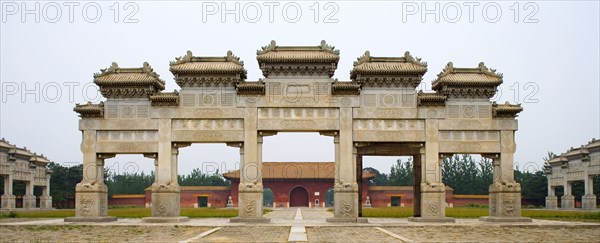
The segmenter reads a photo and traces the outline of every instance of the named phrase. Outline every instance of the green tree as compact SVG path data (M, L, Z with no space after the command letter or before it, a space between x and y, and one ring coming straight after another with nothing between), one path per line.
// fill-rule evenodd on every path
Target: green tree
M413 171L413 167L412 158L409 158L406 162L402 162L402 158L397 160L395 165L392 166L387 184L391 186L409 186L414 185Z
M366 167L368 168L364 168L364 171L367 171L374 174L375 176L373 179L369 180L368 185L371 186L384 186L388 184L388 175L384 173L382 173L376 169L371 167Z

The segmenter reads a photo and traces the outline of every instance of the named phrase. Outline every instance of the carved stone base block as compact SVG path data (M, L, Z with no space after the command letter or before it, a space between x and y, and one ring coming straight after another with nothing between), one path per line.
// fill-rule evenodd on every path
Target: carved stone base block
M180 217L180 195L179 190L174 190L172 191L152 191L152 218L175 217Z
M32 209L36 208L36 197L32 195L24 195L23 198L23 208L26 209Z
M270 222L270 219L263 217L263 196L261 188L257 187L247 191L240 191L238 199L238 217L230 219L230 222L246 222L255 223L253 222L261 223L265 223Z
M558 205L558 198L555 196L547 196L545 199L545 205L547 209L557 209Z
M445 218L445 187L441 187L444 191L423 191L421 194L421 218Z
M574 209L575 203L575 197L571 195L563 195L561 198L561 207L564 209Z
M492 217L521 217L521 196L520 192L491 192L489 195L489 215Z
M40 208L43 209L51 209L52 207L52 197L50 196L40 196Z
M16 204L16 197L13 195L2 195L1 198L1 208L4 209L14 209Z
M596 195L592 194L593 195L583 195L582 198L582 208L585 209L595 209L597 208L596 199Z
M358 219L358 191L340 191L336 190L334 194L334 218L327 218L327 222L352 222L356 223Z
M108 217L107 202L107 189L105 185L93 185L91 186L81 183L76 186L76 216L74 217L65 218L64 222L107 222L116 221L117 217Z

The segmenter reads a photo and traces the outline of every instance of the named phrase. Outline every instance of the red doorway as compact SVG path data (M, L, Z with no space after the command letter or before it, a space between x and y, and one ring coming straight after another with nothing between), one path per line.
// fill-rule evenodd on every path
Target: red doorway
M308 191L302 187L298 186L293 189L290 193L290 207L308 207L309 205L309 198Z

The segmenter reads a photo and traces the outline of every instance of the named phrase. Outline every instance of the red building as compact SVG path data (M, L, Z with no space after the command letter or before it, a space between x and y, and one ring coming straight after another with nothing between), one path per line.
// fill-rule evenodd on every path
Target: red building
M333 193L335 162L264 162L262 169L263 184L265 197L264 204L268 207L329 207L333 205ZM240 180L240 170L227 172L222 175L231 182L231 186L181 186L181 207L226 207L231 196L233 207L237 207L238 197L238 188ZM412 186L368 186L368 181L374 178L374 174L363 170L361 185L363 206L367 206L367 196L372 207L413 206L414 195ZM150 207L152 194L150 187L145 190L145 194L123 195L113 195L109 200L109 205L129 205ZM488 205L488 195L453 195L453 189L446 186L446 201L449 207L470 204Z

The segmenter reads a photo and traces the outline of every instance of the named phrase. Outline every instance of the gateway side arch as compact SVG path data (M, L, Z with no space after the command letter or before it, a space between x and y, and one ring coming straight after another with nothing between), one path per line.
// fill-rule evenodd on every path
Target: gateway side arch
M81 117L79 128L83 134L81 148L83 154L84 174L76 189L76 217L66 219L72 221L101 221L116 220L107 216L107 189L103 181L102 169L104 160L117 154L142 154L155 160L156 177L152 187L152 217L143 219L148 222L175 222L188 220L179 213L179 187L177 183L178 149L194 143L222 143L239 148L241 173L238 202L239 217L231 220L238 222L269 222L263 215L263 190L261 170L263 137L283 132L316 132L334 138L335 150L334 216L329 222L360 222L360 190L356 178L362 173L362 155L410 155L420 162L420 170L415 174L418 203L413 221L453 221L445 216L444 186L441 176L441 160L456 153L480 154L493 159L494 181L490 188L490 221L513 221L528 220L520 217L520 187L513 177L514 134L517 129L516 115L523 110L520 105L491 103L490 99L503 81L503 76L481 63L475 68L457 68L450 62L431 84L435 92L419 92L415 91L427 69L427 64L407 52L402 57L373 57L368 51L355 62L348 82L331 79L339 62L339 51L323 41L318 46L279 46L273 41L256 53L264 78L253 82L247 81L243 62L230 51L223 57L198 57L189 52L170 63L170 70L181 90L164 93L165 81L145 62L141 68L121 68L116 63L94 75L94 79L106 101L96 104L77 104L74 109Z

